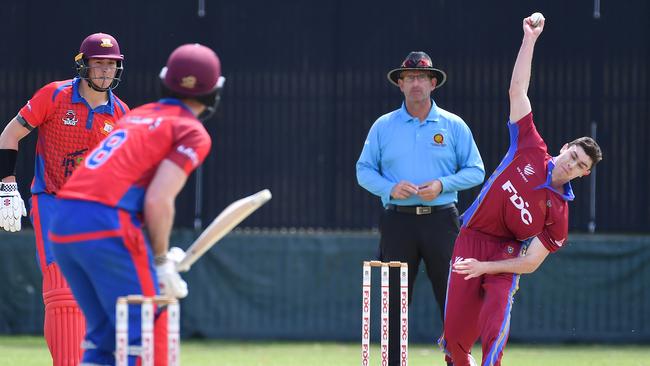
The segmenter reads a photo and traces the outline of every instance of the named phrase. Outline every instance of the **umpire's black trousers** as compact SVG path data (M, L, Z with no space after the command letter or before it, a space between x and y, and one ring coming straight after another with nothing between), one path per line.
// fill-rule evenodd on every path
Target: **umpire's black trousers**
M444 319L444 311L449 267L454 243L460 228L457 208L453 205L433 206L430 213L417 215L414 207L399 207L390 205L382 213L380 221L380 261L396 261L407 262L409 267L409 303L412 299L413 289L420 261L423 260L440 310L440 314ZM399 366L400 338L399 272L397 268L392 268L390 273L389 334L389 366Z

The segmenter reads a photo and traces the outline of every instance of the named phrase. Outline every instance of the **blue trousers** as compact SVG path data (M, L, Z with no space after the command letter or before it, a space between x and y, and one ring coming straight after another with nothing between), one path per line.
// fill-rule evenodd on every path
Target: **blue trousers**
M86 331L83 362L98 364L114 364L115 338L116 321L115 317L116 301L118 297L135 294L150 296L160 294L155 271L151 248L142 230L142 226L138 215L119 209L88 201L58 199L57 204L57 213L51 221L49 236L55 258L86 318ZM164 309L157 308L154 335L155 342L156 366L166 358L166 343L167 339L166 316ZM129 305L129 345L139 345L141 338L141 322L139 306ZM135 365L137 357L131 356L128 363Z

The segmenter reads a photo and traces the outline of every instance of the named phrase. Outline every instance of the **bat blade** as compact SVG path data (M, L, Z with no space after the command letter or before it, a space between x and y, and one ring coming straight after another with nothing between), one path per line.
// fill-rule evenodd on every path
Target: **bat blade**
M221 212L208 226L190 246L186 251L186 255L183 259L175 268L180 272L185 272L189 270L192 264L196 262L201 256L246 218L272 198L271 193L267 188L257 193L238 200L232 203Z

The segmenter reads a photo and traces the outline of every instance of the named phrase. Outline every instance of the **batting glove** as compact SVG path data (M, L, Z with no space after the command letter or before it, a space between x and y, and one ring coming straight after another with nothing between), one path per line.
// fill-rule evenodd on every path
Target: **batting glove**
M7 231L14 232L21 230L21 216L26 216L27 214L24 202L20 195L16 182L10 183L0 183L0 227Z
M160 295L177 298L183 298L187 296L188 292L188 287L186 282L182 278L176 270L176 265L184 258L185 253L181 248L173 247L169 251L162 262L156 263L156 271L161 294Z

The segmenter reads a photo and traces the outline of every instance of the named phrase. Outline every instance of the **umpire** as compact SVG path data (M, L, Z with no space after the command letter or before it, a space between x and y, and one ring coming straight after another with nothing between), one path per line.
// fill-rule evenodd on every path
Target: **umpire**
M454 243L459 231L459 220L456 205L458 191L470 188L481 183L485 175L482 159L469 128L461 118L437 106L431 97L433 90L442 86L446 80L446 74L441 70L433 68L431 59L425 52L411 52L399 67L386 74L390 82L399 88L404 95L404 102L400 108L378 118L371 128L356 166L358 183L371 193L381 198L384 209L380 221L380 260L385 261L398 261L407 262L409 266L409 302L412 298L412 292L420 260L424 260L433 291L443 317L449 266ZM399 365L399 273L391 270L390 281L390 335L389 366Z

